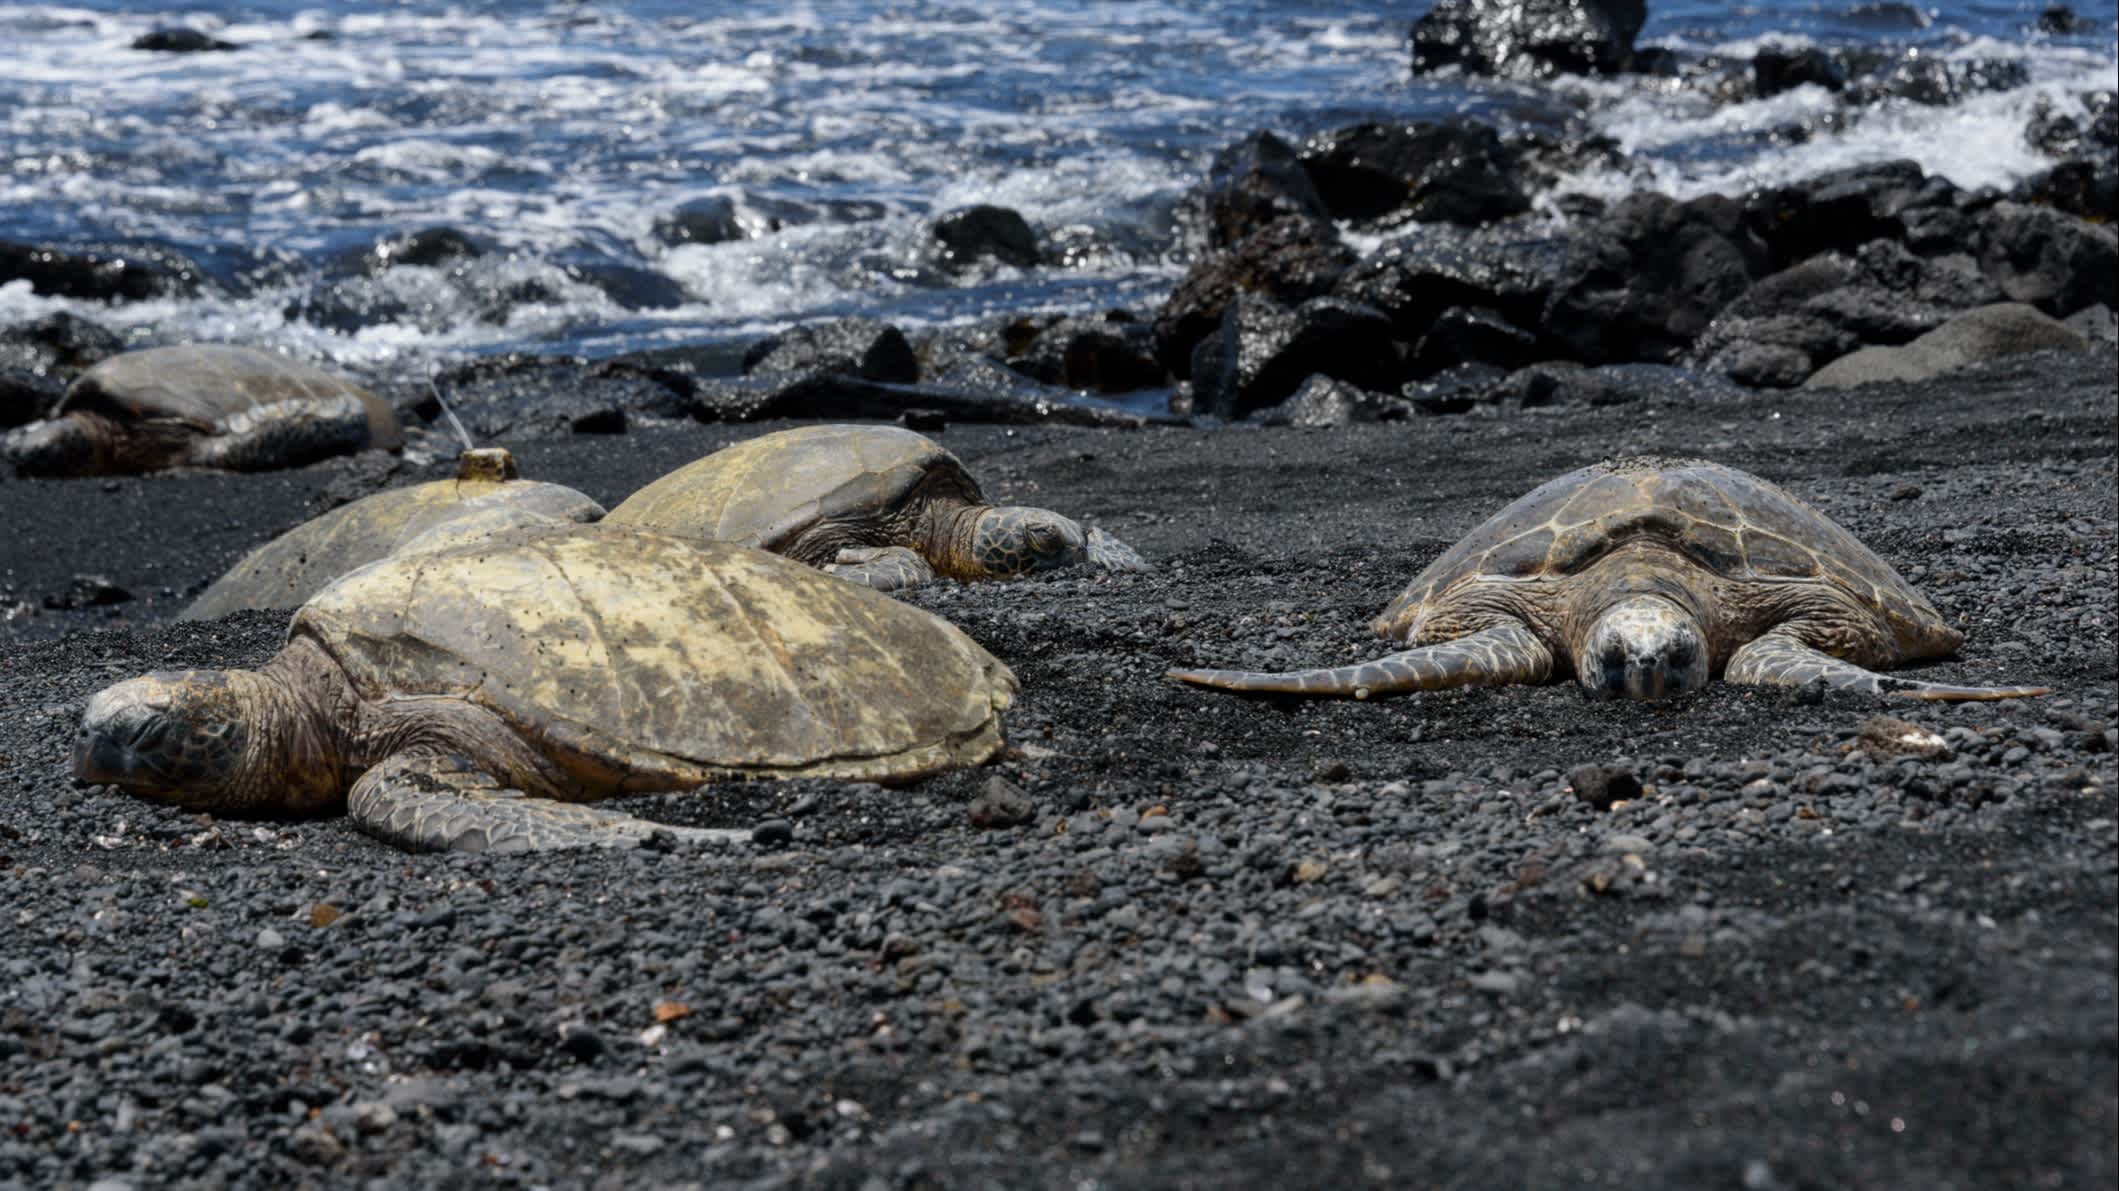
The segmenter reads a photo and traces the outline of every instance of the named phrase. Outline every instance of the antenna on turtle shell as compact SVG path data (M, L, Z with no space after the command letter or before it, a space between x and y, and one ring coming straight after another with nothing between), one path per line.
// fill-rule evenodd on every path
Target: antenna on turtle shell
M476 451L476 447L464 426L443 395L435 379L436 373L430 370L427 382L429 388L447 419L462 442L466 452Z

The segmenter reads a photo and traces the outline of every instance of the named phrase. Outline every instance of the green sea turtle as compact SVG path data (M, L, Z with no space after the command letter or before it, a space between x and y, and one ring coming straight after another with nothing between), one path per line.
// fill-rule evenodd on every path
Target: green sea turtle
M603 516L602 507L582 493L560 485L520 480L511 454L503 448L482 448L461 452L457 477L381 491L334 509L293 528L252 552L214 583L177 617L181 620L213 619L247 609L279 609L299 606L335 578L387 554L438 525L485 514L498 506L527 516L588 523Z
M89 700L74 748L74 774L172 804L219 813L347 811L364 830L408 849L521 850L636 841L658 829L622 814L581 804L624 792L685 790L722 777L820 777L899 781L985 760L1002 746L1001 717L1017 684L1006 666L942 618L759 550L597 525L532 526L390 555L337 580L295 613L285 646L259 670L161 672L115 684Z
M1718 674L1731 683L1826 686L1936 700L1987 700L2046 694L2046 688L1958 686L1882 675L1873 671L1954 652L1963 636L1883 561L1842 528L1769 481L1712 462L1641 457L1597 463L1543 484L1478 527L1433 562L1371 623L1376 633L1408 642L1410 649L1362 664L1282 673L1173 669L1173 679L1222 689L1356 697L1477 684L1541 683L1561 678L1567 660L1581 685L1594 695L1653 699L1697 689Z
M50 418L21 427L0 440L0 449L24 476L132 474L186 466L244 471L289 467L371 447L395 450L403 445L403 432L390 405L373 393L297 360L266 352L224 345L183 345L130 352L104 360L75 379Z
M1113 536L1042 508L986 505L977 483L954 455L919 433L883 425L817 425L763 435L706 456L645 486L610 511L607 521L756 546L885 591L945 577L966 581L1003 578L1082 563L1113 570L1147 571L1143 558Z

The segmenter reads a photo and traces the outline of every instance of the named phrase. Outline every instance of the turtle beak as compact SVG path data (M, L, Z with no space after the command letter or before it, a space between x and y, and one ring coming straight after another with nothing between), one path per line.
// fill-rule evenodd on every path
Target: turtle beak
M1085 552L1089 564L1106 570L1141 573L1153 571L1152 565L1131 547L1098 527L1090 527L1086 533Z

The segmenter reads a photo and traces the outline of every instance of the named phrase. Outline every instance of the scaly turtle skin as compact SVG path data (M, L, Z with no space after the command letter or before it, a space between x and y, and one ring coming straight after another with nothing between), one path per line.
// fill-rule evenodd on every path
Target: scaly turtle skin
M941 618L761 551L636 530L569 525L526 528L391 555L337 580L296 612L285 647L259 670L158 673L116 684L90 699L74 749L74 774L178 805L218 813L347 811L362 829L408 849L518 850L637 842L658 828L584 803L627 792L686 790L718 778L817 776L895 782L984 761L1002 746L1001 718L1017 683L1006 667Z
M602 507L585 495L565 486L519 480L513 458L504 448L481 448L460 454L458 477L381 491L325 513L291 529L251 553L219 579L177 617L181 620L213 619L248 609L297 608L332 580L389 553L434 527L502 506L531 516L590 523L603 515Z
M1117 538L1044 509L986 505L976 482L955 456L921 434L880 425L818 425L769 434L715 452L649 484L611 510L607 521L759 547L878 589L896 589L944 576L964 581L994 579L1085 563L1113 570L1145 571L1149 564Z
M51 418L22 427L0 440L0 449L23 475L76 475L133 474L186 466L244 471L289 467L371 447L395 450L403 445L403 432L391 407L375 394L303 363L271 353L223 345L186 345L129 352L103 361L74 380Z
M1540 683L1564 677L1558 660L1572 660L1575 678L1592 694L1654 699L1699 688L1717 674L1734 683L1825 686L1935 700L1987 700L2047 694L2047 688L1959 686L1886 676L1873 671L1954 653L1963 636L1883 561L1839 526L1769 481L1712 462L1641 457L1594 464L1541 485L1474 530L1423 571L1371 625L1380 634L1408 642L1408 650L1358 665L1274 674L1224 670L1173 670L1171 678L1229 690L1354 696L1479 684Z

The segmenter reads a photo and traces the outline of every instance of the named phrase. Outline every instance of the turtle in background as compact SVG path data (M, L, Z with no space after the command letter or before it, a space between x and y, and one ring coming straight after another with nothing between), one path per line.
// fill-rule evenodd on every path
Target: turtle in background
M183 345L128 352L105 360L75 378L50 418L19 427L0 440L0 449L22 475L65 476L132 474L184 467L250 471L291 467L372 447L397 450L405 440L394 410L379 396L307 364L269 352L224 345Z
M636 843L658 830L696 837L731 834L667 829L585 803L625 793L687 790L720 778L814 777L896 782L985 761L1003 746L1001 716L1018 684L1009 669L940 617L758 550L600 525L527 526L455 542L440 540L379 559L326 587L294 614L285 646L258 670L160 672L118 683L90 698L74 745L74 775L187 808L222 814L347 812L362 830L412 850L522 850Z
M476 448L460 453L457 477L381 491L322 514L291 529L249 554L209 587L176 618L180 620L214 619L247 609L297 608L333 579L394 551L437 526L490 517L498 509L517 519L592 522L604 515L602 507L583 493L560 485L521 480L513 455L504 448Z
M816 425L768 434L716 451L645 486L612 509L606 521L758 547L876 589L893 590L945 577L965 581L998 579L1081 564L1126 572L1151 569L1139 554L1110 534L1041 508L987 505L976 481L953 454L916 432L884 425Z
M1370 626L1411 648L1362 664L1279 673L1208 669L1171 670L1170 678L1217 689L1356 697L1478 684L1534 684L1574 677L1591 695L1654 699L1698 689L1715 676L1740 684L1825 686L1932 700L1993 700L2046 694L2049 688L1961 686L1879 674L1908 662L1954 654L1963 636L1881 559L1835 523L1768 480L1708 461L1638 457L1598 463L1548 481L1470 532L1416 577Z

